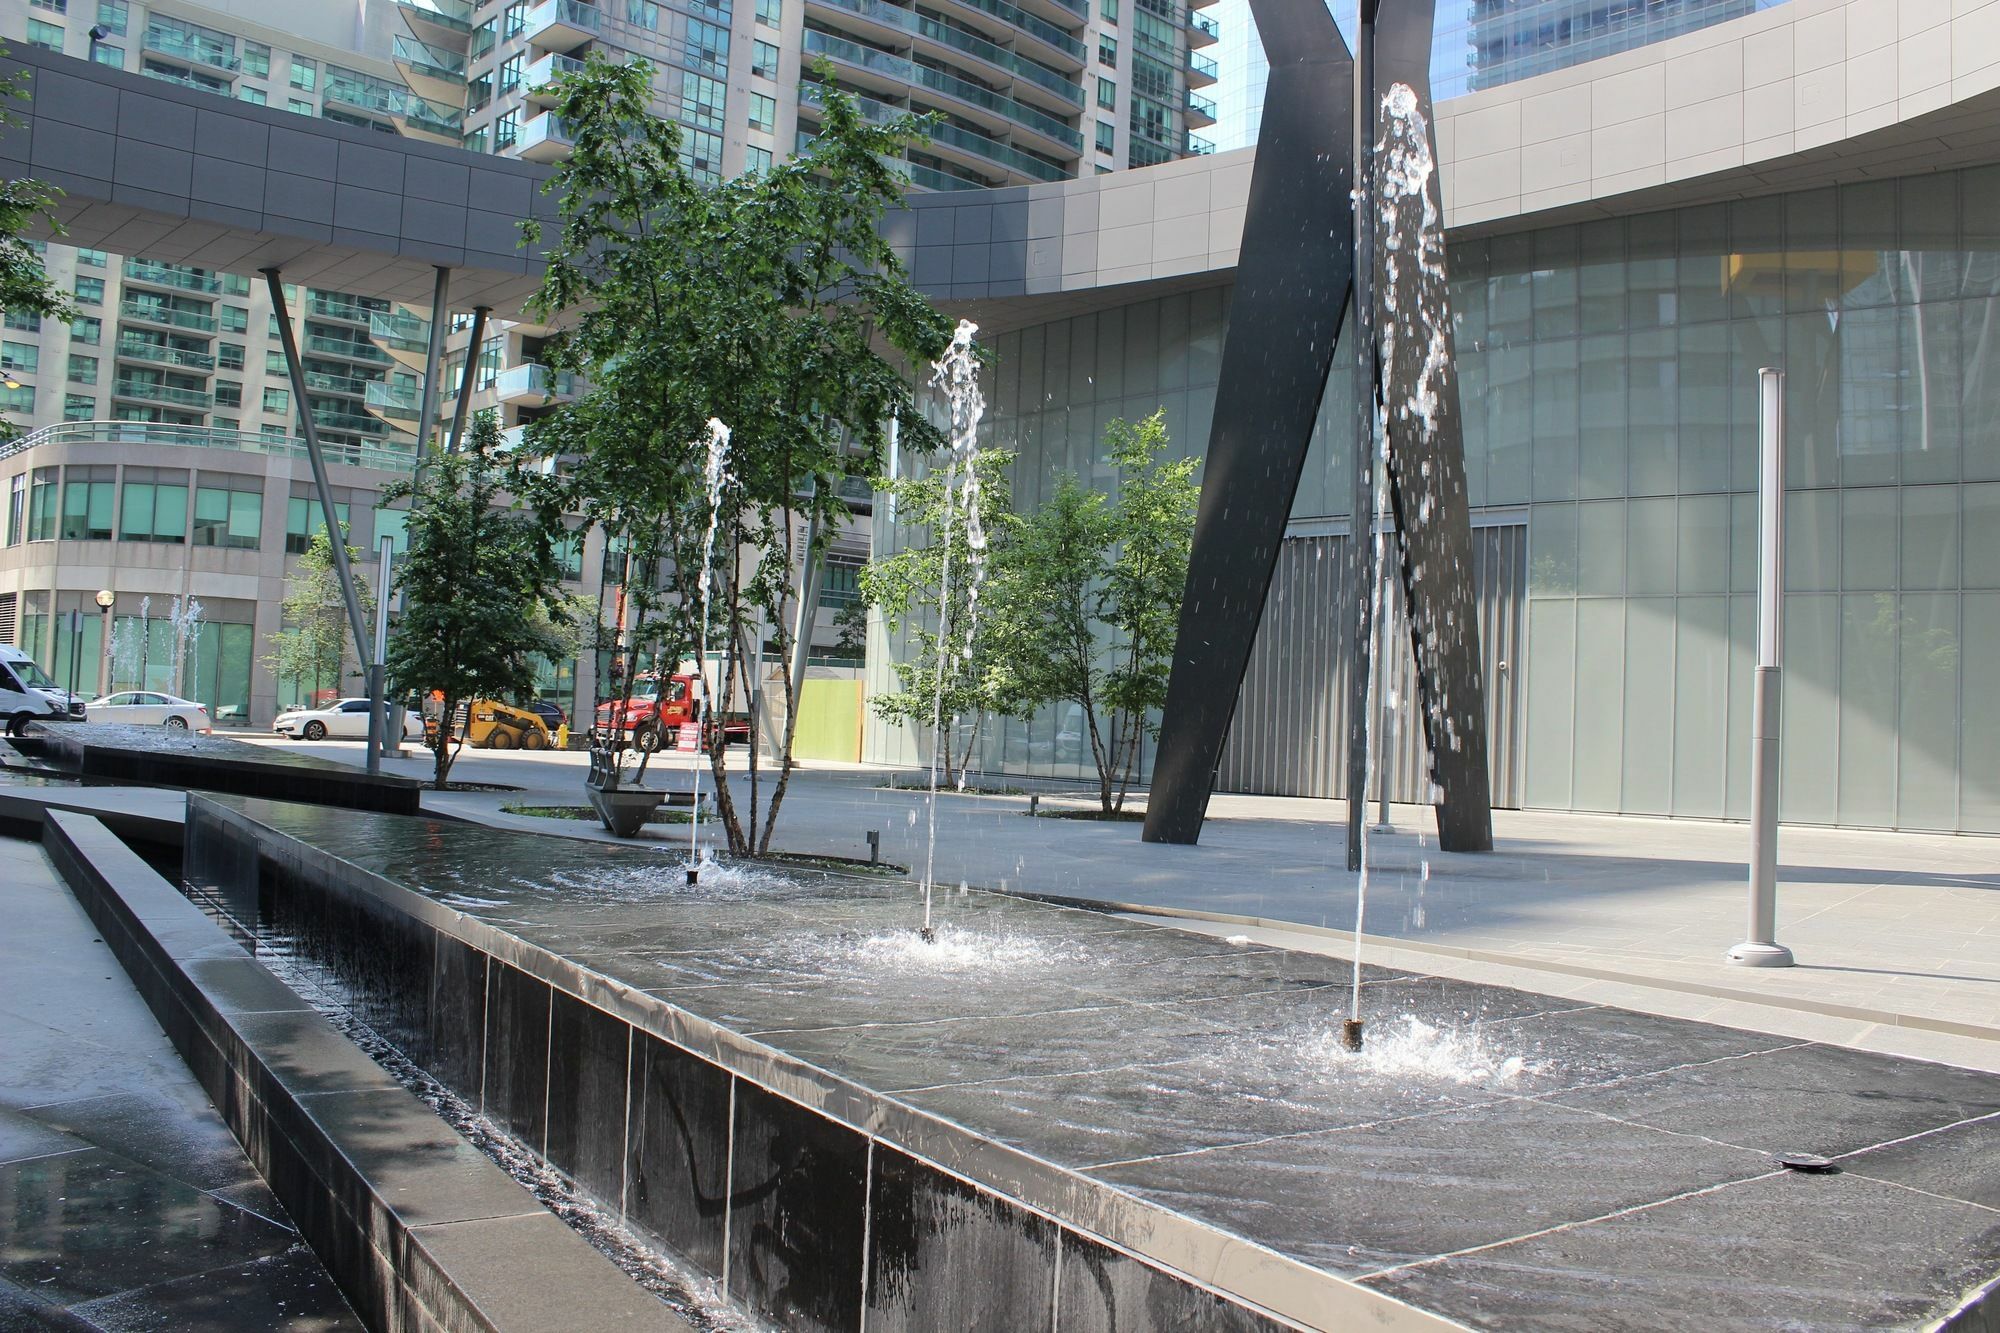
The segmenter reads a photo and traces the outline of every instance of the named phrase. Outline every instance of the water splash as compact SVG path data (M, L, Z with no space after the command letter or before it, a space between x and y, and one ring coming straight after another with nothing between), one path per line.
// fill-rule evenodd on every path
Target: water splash
M689 900L689 888L663 878L655 866L641 862L627 864L557 869L543 872L548 885L604 903L647 903L666 899ZM699 874L693 897L704 902L755 901L776 891L798 887L794 879L737 862L718 862L710 849L703 849L697 867Z
M854 940L836 941L826 952L829 963L867 973L887 973L899 976L979 976L1038 971L1085 961L1084 950L1068 942L1014 933L975 932L948 925L934 929L928 939L922 931L890 930Z
M714 417L707 424L707 450L704 471L704 489L708 515L703 544L700 590L701 612L696 676L700 702L695 714L698 738L690 819L689 859L686 868L687 883L695 884L701 876L703 864L699 847L701 776L701 759L707 757L707 730L712 704L708 682L708 635L712 597L714 548L723 491L730 478L728 467L730 428Z
M1508 1087L1542 1066L1520 1054L1500 1049L1478 1025L1437 1025L1412 1015L1405 1015L1372 1032L1366 1047L1358 1053L1345 1049L1337 1033L1323 1032L1305 1042L1304 1052L1307 1062L1333 1071L1396 1082L1423 1082L1494 1088Z
M938 639L933 715L933 741L927 799L927 843L921 887L925 904L920 938L933 941L933 901L936 835L936 806L942 751L946 738L943 698L945 681L961 659L955 649L954 630L962 635L964 658L970 657L977 626L978 595L985 573L986 541L979 510L980 484L975 465L978 426L986 405L978 383L980 359L974 338L978 325L961 319L943 358L933 363L931 385L944 391L950 410L949 442L951 455L944 491ZM962 514L969 555L965 625L951 625L951 545L954 520ZM955 732L959 719L953 715L950 727Z

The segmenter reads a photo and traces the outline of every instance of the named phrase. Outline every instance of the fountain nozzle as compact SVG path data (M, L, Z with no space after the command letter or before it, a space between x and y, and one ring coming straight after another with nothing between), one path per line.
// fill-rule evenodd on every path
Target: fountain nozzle
M686 882L688 886L692 887L697 885L699 872L698 867L690 866L686 870Z
M1363 1049L1363 1021L1357 1018L1342 1021L1339 1038L1341 1045L1346 1051L1358 1053Z
M934 929L927 925L920 928L920 939L927 944L936 944L936 937Z

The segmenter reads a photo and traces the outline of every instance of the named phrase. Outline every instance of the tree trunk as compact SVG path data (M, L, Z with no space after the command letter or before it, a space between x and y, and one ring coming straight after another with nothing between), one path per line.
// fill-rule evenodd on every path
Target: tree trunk
M455 758L450 746L452 726L457 700L448 696L442 700L442 710L438 722L434 760L433 788L440 792L448 790L448 775Z

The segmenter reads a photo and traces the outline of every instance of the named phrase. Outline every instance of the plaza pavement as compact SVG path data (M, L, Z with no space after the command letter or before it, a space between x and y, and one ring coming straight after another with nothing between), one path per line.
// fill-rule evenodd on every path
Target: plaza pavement
M1438 852L1426 809L1395 807L1393 833L1373 836L1365 931L1373 961L1896 1053L2000 1070L2000 839L1789 827L1780 836L1779 936L1799 957L1795 969L1731 968L1722 957L1745 932L1747 828L1739 823L1497 811L1495 852L1479 856ZM1339 802L1217 795L1199 847L1144 844L1135 825L1027 817L1027 796L940 796L936 872L938 882L1096 900L1157 912L1202 914L1179 924L1333 953L1350 949L1356 885L1343 868ZM794 775L775 837L780 850L866 858L866 831L879 830L884 860L919 867L925 826L923 793L883 789L886 769L816 763ZM582 805L584 754L466 752L453 771L458 780L515 785L519 793L426 793L425 806L444 814L576 837L605 838L595 824L505 815L502 805ZM1005 779L1011 785L1041 788L1043 809L1090 807L1075 786ZM659 784L686 785L689 759L655 756ZM359 763L359 744L322 743L302 751ZM413 750L389 770L423 776L428 756ZM647 832L667 845L688 830L670 824Z

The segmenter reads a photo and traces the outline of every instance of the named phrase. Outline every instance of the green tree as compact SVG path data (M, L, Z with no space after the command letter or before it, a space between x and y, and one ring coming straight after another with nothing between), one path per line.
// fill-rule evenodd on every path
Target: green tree
M0 182L0 313L25 313L69 323L75 312L70 298L49 280L39 246L23 238L24 232L40 223L56 236L65 232L53 211L62 191L44 182L26 178ZM29 98L28 70L0 80L0 98ZM14 423L0 417L0 442L17 437L21 429ZM19 118L0 110L0 126L19 125ZM0 44L0 57L8 51Z
M323 528L315 533L288 581L282 605L282 628L270 636L266 665L278 679L292 681L302 702L311 707L318 701L313 697L322 690L339 691L349 641L350 629L329 535ZM356 587L365 618L373 612L371 589L356 569ZM351 545L346 550L351 565L358 565L361 553Z
M1162 458L1168 440L1162 411L1136 423L1113 420L1104 438L1119 481L1115 500L1087 488L1073 474L1062 474L1048 503L1020 523L1004 559L1005 598L992 690L1001 707L1023 717L1051 704L1073 704L1096 770L1103 814L1122 812L1144 736L1157 736L1156 713L1164 705L1199 496L1195 460Z
M935 358L949 341L950 325L915 289L877 227L885 208L900 200L906 181L887 163L922 133L923 121L903 116L881 126L864 121L854 100L823 83L822 130L804 155L755 175L709 185L682 164L679 127L652 114L652 68L645 60L621 67L594 55L583 69L556 81L554 98L575 147L544 188L561 199L536 317L566 327L548 354L555 365L587 375L591 391L536 424L529 441L536 452L574 457L567 492L538 501L545 514L576 510L660 558L664 587L648 615L666 623L658 640L682 648L699 638L701 546L709 515L702 480L707 420L717 417L731 428L730 480L718 509L717 565L708 642L723 653L719 698L724 707L754 690L750 664L761 639L780 662L789 656L807 532L822 544L847 511L837 492L842 475L879 473L891 422L907 451L924 454L943 442L916 406L907 362ZM791 772L797 712L788 672L778 672L786 720L775 783L760 822L759 756L751 749L746 812L732 787L719 734L708 747L720 819L732 853L767 853ZM523 228L531 244L542 237L533 221Z
M408 549L396 568L395 585L407 598L387 653L388 672L402 690L442 693L442 719L434 741L434 786L444 791L457 752L448 723L460 703L479 698L519 699L533 694L537 658L559 654L563 643L553 624L565 613L554 546L540 521L502 496L503 467L493 456L500 442L497 422L489 411L476 417L464 452L433 455L416 481L398 482L384 489L384 502L409 497Z
M979 515L988 546L989 577L978 591L978 631L966 651L966 630L974 615L969 526L959 513L946 522L947 473L937 469L919 477L878 481L875 492L897 506L899 522L915 539L900 551L872 562L859 573L864 602L881 611L891 632L908 631L908 649L891 663L899 688L871 696L870 705L878 716L928 735L940 710L946 725L958 718L961 726L942 735L938 754L944 783L955 786L975 749L984 714L995 706L995 664L1009 618L1003 606L1011 592L1004 575L1012 513L1007 471L1015 455L990 449L976 455L972 465L979 484Z

